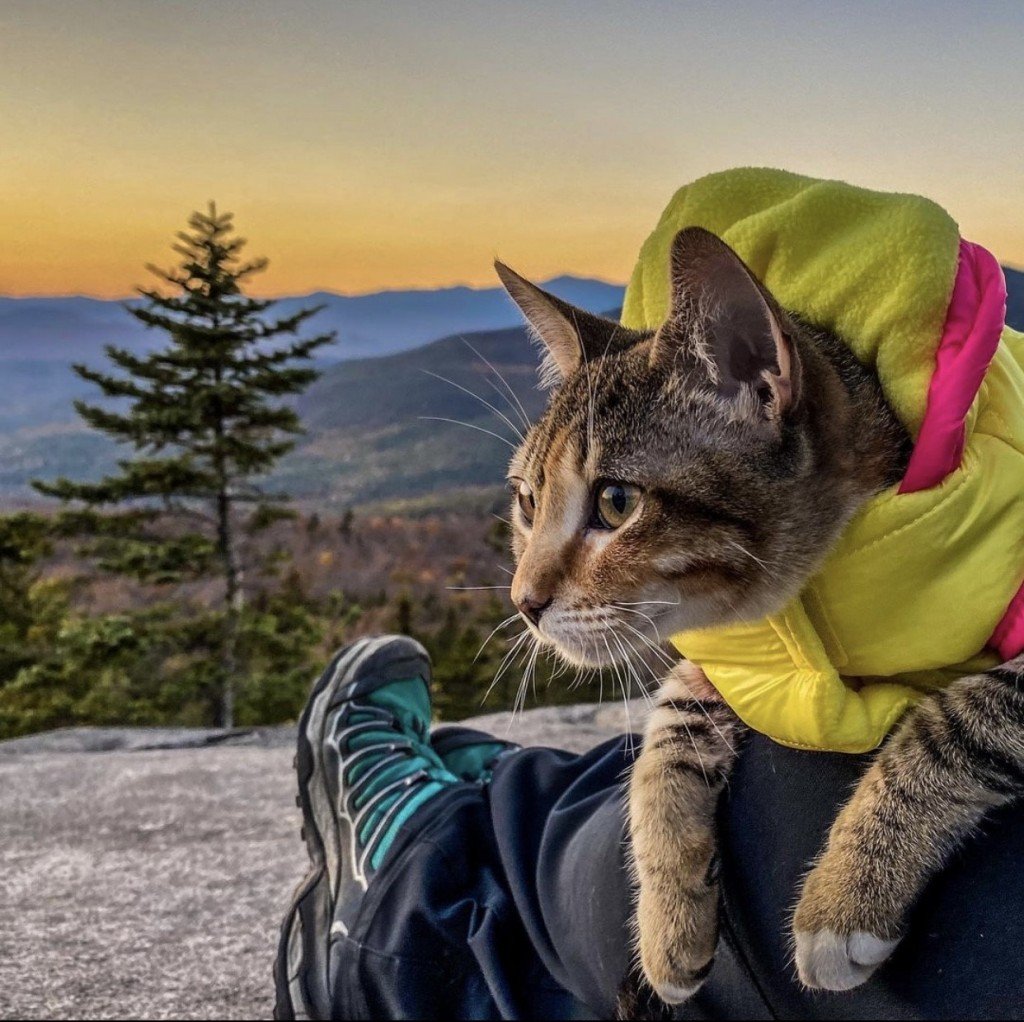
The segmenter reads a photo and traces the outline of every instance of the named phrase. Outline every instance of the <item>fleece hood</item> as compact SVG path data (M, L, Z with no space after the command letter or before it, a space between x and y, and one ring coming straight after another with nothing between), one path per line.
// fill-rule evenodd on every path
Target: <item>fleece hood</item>
M677 191L642 249L626 294L622 320L631 329L657 329L669 311L669 247L678 230L697 225L716 233L734 249L785 308L839 336L861 362L875 369L890 404L915 441L910 464L902 483L877 496L855 516L817 574L786 608L760 621L682 633L671 639L681 653L699 666L747 725L791 747L862 753L878 746L906 709L930 690L1024 651L1024 337L1005 326L1005 281L993 255L961 238L955 221L941 207L919 196L882 193L770 169L737 169L703 178Z

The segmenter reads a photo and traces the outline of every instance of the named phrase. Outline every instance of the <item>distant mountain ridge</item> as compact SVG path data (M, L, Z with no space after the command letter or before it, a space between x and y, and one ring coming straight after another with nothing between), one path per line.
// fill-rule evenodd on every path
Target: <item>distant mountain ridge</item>
M525 400L533 402L535 353L521 326L521 315L502 289L449 288L439 292L391 292L355 297L313 295L281 300L274 310L281 315L321 298L337 300L310 324L322 330L331 328L329 311L347 316L344 332L347 359L322 364L326 376L299 400L310 433L283 463L274 483L285 483L296 496L346 503L417 496L439 485L485 485L500 478L501 458L465 443L469 437L488 440L484 434L446 425L439 432L417 416L462 417L464 394L419 371L424 366L474 385L476 381L467 369L473 357L460 338L467 336L492 349L495 341L512 354L494 354L518 378ZM96 398L96 390L70 370L71 360L103 365L102 344L112 342L139 349L162 342L161 335L137 330L134 336L115 333L112 313L131 326L135 321L115 302L75 299L0 299L0 499L32 500L31 479L67 475L94 479L113 468L119 449L107 439L83 427L71 403L78 397ZM56 300L62 328L83 317L96 327L86 344L49 348L28 338L3 353L4 321L25 330ZM624 288L603 282L564 276L543 285L566 300L595 312L615 311L621 304ZM466 323L507 323L508 329L472 331ZM376 351L399 348L381 356L352 358L361 346ZM336 387L324 382L345 366L353 366ZM469 417L480 417L480 406L473 405ZM352 323L362 324L363 334L357 334Z
M499 371L531 419L541 411L545 396L536 387L537 352L520 326L502 329L460 333L382 357L349 359L326 367L323 376L296 402L308 432L280 465L271 483L309 502L335 508L371 503L431 500L440 503L465 500L465 495L501 483L515 435L510 425L465 390L473 392L521 428L518 409L493 370ZM29 480L63 474L92 478L111 468L118 451L108 440L83 428L60 387L77 380L60 361L0 360L0 499L30 497ZM1008 270L1008 323L1024 330L1024 272ZM597 303L570 298L594 312L613 313L618 303L604 304L604 291L597 291Z
M352 296L323 291L279 299L271 313L285 316L304 306L325 306L309 324L311 330L337 330L338 342L323 352L325 362L384 355L411 348L462 330L473 332L513 326L519 321L518 313L501 288L475 288L459 286L428 290L392 290ZM146 330L126 312L120 301L77 297L0 298L0 362L29 360L67 362L100 358L105 343L147 348L161 342L160 336ZM562 275L542 284L563 299L586 308L611 308L622 304L623 286L592 279Z

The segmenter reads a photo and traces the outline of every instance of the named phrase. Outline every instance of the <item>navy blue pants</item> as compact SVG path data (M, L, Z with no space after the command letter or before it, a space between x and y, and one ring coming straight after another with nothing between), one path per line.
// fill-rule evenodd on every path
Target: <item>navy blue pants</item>
M624 864L625 826L623 779L629 762L625 737L580 756L548 749L529 749L501 761L489 787L461 786L428 804L392 849L368 890L360 917L333 958L337 1018L611 1018L619 984L626 973L631 894ZM715 965L702 991L678 1012L681 1018L1018 1018L1024 1015L1024 821L1018 808L997 813L946 872L931 883L914 914L909 934L888 964L864 988L843 994L807 993L797 984L788 949L789 918L803 872L821 847L830 823L865 766L859 758L792 751L753 735L743 749L721 813L722 933Z

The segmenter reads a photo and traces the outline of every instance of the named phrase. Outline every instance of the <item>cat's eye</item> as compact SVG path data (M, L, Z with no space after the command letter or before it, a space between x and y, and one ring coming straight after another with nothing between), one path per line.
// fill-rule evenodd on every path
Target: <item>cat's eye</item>
M598 490L595 505L595 516L596 524L605 529L618 529L632 516L640 501L641 493L639 487L626 483L610 482L601 485Z
M535 514L536 508L536 504L533 492L528 483L523 480L512 480L516 497L520 511L526 523L532 524Z

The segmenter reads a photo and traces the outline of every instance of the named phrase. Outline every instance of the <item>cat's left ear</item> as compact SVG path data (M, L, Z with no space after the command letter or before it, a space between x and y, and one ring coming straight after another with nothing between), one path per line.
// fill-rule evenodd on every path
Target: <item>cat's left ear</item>
M652 360L674 361L681 356L705 365L721 397L732 400L748 395L755 399L751 407L777 422L799 401L800 362L789 335L792 330L783 311L742 260L724 241L703 228L687 228L676 234L671 251L671 307L668 319L655 338Z
M592 314L558 298L532 283L501 262L496 260L495 269L506 290L526 318L534 338L545 350L545 357L540 370L541 385L546 388L557 387L587 362L591 362L607 354L625 350L646 336L625 328L613 320Z

